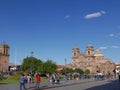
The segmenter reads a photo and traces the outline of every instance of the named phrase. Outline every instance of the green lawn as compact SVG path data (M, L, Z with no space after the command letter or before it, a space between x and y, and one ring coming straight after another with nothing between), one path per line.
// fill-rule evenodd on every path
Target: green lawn
M0 84L18 84L19 82L19 80L14 80L2 79L4 80L0 80Z
M5 78L7 79L0 79L0 84L19 84L19 80L9 79ZM41 82L47 82L48 81L47 78L41 77ZM35 79L33 79L33 82L35 82Z

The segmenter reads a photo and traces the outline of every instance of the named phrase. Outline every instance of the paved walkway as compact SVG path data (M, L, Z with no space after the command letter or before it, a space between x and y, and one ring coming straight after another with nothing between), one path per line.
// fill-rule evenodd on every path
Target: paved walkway
M48 82L41 83L41 85L40 85L42 90L50 88L60 87L72 85L77 84L78 84L82 83L80 84L85 83L94 82L94 80L90 79L80 79L82 80L78 80L74 81L75 80L62 81L58 84L55 84L53 85ZM35 90L37 89L33 89L31 90ZM30 88L32 88L31 86ZM35 88L35 87L34 86L34 88Z
M51 85L49 82L42 82L40 85L40 87L42 90L50 88L59 87L72 85L77 84L81 84L86 83L95 82L95 80L89 79L80 79L82 80L78 80L74 81L75 80L62 81L58 84ZM19 88L19 84L6 84L4 85L0 85L0 90L19 90L20 86ZM25 84L25 85L27 89L28 90L40 90L35 88L35 83L31 83L33 84Z

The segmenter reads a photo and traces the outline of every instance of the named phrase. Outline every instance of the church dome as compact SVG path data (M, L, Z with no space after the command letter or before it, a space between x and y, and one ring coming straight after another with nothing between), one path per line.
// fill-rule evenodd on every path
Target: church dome
M93 48L92 44L88 44L87 48Z
M79 48L78 47L74 47L73 50L79 50Z
M96 49L95 54L94 52L94 56L96 56L103 57L104 55L98 50L100 49Z
M94 51L94 46L93 48L92 44L88 44L88 47L87 45L86 50L90 50Z
M3 42L1 45L4 47L10 48L9 47L6 42Z

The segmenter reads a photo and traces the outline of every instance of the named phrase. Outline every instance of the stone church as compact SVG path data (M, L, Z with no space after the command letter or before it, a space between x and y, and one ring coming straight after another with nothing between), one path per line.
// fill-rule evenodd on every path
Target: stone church
M91 74L96 74L98 72L105 74L113 74L113 70L115 69L115 63L111 62L113 61L109 59L104 57L104 55L98 50L100 49L96 49L94 52L94 48L90 43L86 48L85 52L83 53L81 53L80 49L78 47L74 47L72 50L72 63L67 65L67 67L75 69L76 68L77 68L81 69L85 71L87 69L89 69Z
M1 45L0 43L0 71L4 71L2 72L8 71L9 63L9 48L10 48L4 41Z

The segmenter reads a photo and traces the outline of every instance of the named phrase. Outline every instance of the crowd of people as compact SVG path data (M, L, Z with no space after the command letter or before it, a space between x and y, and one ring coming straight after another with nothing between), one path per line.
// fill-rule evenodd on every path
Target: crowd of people
M112 79L116 77L112 75L107 74L109 75L104 75L101 73L100 73L93 75L83 75L76 73L72 74L68 74L64 75L66 74L62 75L63 80L66 82L68 80L76 80L74 81L81 79L91 79L92 77L93 80L97 80ZM40 73L36 73L33 75L29 74L26 76L22 74L20 78L20 90L22 90L23 87L25 90L26 90L25 85L25 83L28 83L28 87L30 84L33 84L31 83L35 82L35 86L37 89L40 88L41 78L41 74ZM51 84L49 85L59 84L61 79L61 75L56 73L52 74L45 74L47 79L48 79L49 83ZM119 81L120 79L120 74L119 76ZM34 80L33 82L33 77L34 79Z
M32 76L30 74L26 76L23 74L22 74L20 78L20 90L25 89L23 90L27 90L25 86L25 83L29 83L27 84L29 85L33 83L32 78ZM40 74L36 74L35 77L36 87L37 89L40 88L40 84L41 80Z
M20 78L20 90L25 89L26 90L25 83L29 84L27 85L30 86L30 84L34 83L33 82L37 83L35 85L36 89L40 88L41 78L41 74L40 73L36 73L33 75L29 74L25 75L27 74L22 74ZM46 78L47 78L51 85L58 84L59 84L60 80L60 78L58 74L46 74ZM34 77L34 82L33 80Z

